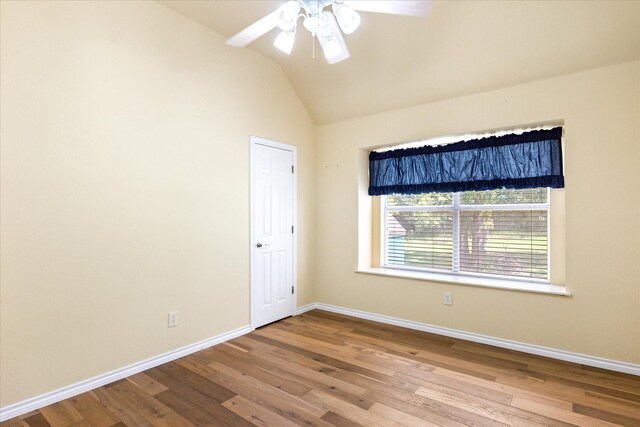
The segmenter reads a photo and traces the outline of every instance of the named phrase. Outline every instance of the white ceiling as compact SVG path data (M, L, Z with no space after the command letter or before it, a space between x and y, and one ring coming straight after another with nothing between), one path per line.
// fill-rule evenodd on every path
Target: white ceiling
M277 61L289 79L316 123L322 124L458 96L466 95L582 70L640 58L640 1L440 1L436 2L428 17L416 17L363 13L361 26L352 34L344 37L352 54L348 60L329 66L316 45L316 59L312 58L311 36L301 28L296 37L296 43L290 57L271 46L279 30L272 31L247 47ZM219 1L159 0L162 4L210 28L226 37L233 35L286 2L266 0Z

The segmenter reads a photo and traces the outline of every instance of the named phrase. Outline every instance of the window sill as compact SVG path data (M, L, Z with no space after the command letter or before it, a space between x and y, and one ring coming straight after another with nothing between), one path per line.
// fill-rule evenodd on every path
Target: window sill
M553 285L525 282L483 278L454 276L443 274L382 268L373 268L357 269L357 273L418 280L436 282L447 283L459 285L474 286L523 292L549 294L560 296L569 296L572 294L563 286Z

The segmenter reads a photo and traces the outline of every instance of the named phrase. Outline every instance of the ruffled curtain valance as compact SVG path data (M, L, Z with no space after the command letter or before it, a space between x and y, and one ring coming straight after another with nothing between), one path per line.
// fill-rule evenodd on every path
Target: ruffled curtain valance
M369 157L369 174L370 180L369 195L375 196L393 194L413 194L435 192L450 192L490 190L504 188L513 189L536 188L541 187L564 188L561 145L562 127L548 130L540 130L459 142L441 146L429 146L380 152L370 152Z

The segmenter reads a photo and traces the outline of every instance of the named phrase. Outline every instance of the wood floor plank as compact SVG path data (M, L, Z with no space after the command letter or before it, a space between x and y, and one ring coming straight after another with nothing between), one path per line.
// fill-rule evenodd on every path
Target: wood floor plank
M208 355L211 355L216 362L223 364L263 382L295 396L302 396L310 391L310 387L292 378L287 378L257 366L251 358L242 358L238 355L221 348L218 352L209 352Z
M494 390L489 387L486 387L449 377L440 375L432 372L423 372L418 379L413 375L408 375L400 373L395 376L410 382L415 382L420 385L423 384L434 384L463 392L469 395L480 397L485 399L504 404L509 404L513 398L512 394Z
M258 352L261 354L266 355L273 351L277 350L279 348L255 339L255 335L249 334L234 339L231 342L244 348L246 348L250 351Z
M190 385L164 373L159 370L154 368L147 373L157 381L168 387L168 390L157 395L157 399L161 401L178 413L198 425L202 425L229 426L240 426L244 427L250 425L243 419L230 411L208 395L204 394L205 390L199 390L195 389Z
M423 373L433 372L434 367L428 366L405 357L389 353L376 350L367 350L362 352L356 356L356 360L363 361L374 365L387 366L395 371L394 375L400 372L410 375L419 377Z
M633 427L640 426L640 416L632 418L610 412L600 409L577 404L574 404L574 412L588 416L597 419L624 426Z
M640 426L640 377L546 358L332 313L314 310L266 326L248 334L107 385L1 423L0 427L88 427L209 426L236 427L265 426L344 427L367 426L383 427L432 426L454 427L465 426L491 427L510 426Z
M135 406L129 403L113 391L105 387L101 387L94 390L93 391L103 405L116 415L116 417L129 426L152 427L152 424L145 419Z
M337 333L321 331L310 327L293 323L288 319L284 319L284 320L273 325L275 328L299 335L307 338L316 339L324 343L340 346L344 346L345 342Z
M235 397L223 403L223 406L232 411L254 425L261 427L277 426L280 427L297 427L298 425L279 415L245 398L241 396L235 396Z
M395 370L383 367L378 365L360 361L356 359L358 352L352 349L322 342L316 339L309 338L273 328L274 329L263 329L256 331L258 335L299 346L317 349L317 350L327 354L332 354L333 358L339 361L346 362L377 373L383 375L391 376L395 374Z
M149 395L129 381L123 380L109 385L108 388L119 394L121 398L125 399L134 405L139 411L152 425L162 427L166 426L181 427L195 427L193 424L156 399Z
M251 384L247 384L221 372L218 372L208 377L220 384L234 391L245 398L301 426L316 427L328 427L331 425L320 418L321 416L316 415L318 409L307 410L308 405L305 403L304 407L299 407L296 402L292 402L285 396L280 396L269 393L261 388L253 388Z
M416 393L429 399L448 404L455 407L495 420L508 425L535 425L558 426L569 426L570 424L542 416L523 410L498 403L489 401L441 387L431 385L420 388Z
M459 360L446 355L435 352L428 352L422 349L417 349L408 345L372 337L367 335L361 335L355 334L359 340L375 345L378 343L384 343L385 351L390 354L395 355L409 359L419 363L425 367L434 368L439 367L471 375L488 380L494 380L497 372L484 368L478 364L469 362L465 360ZM443 351L447 348L443 347Z
M254 339L259 340L303 356L312 360L328 365L335 372L345 372L355 374L364 378L369 378L381 382L391 384L397 387L405 389L411 389L412 393L418 387L414 385L404 382L393 377L361 366L357 364L351 363L347 360L343 360L335 358L332 353L325 354L308 350L304 346L300 347L282 341L274 340L265 336L255 335Z
M260 391L264 394L276 397L282 400L295 404L296 407L303 409L307 412L320 417L326 412L319 407L308 403L304 398L292 395L286 392L240 372L225 365L216 362L212 362L208 365L218 371L213 375L209 377L218 378L225 376L250 387L255 391Z
M468 352L470 351L489 355L493 354L502 359L509 359L517 361L526 365L528 370L535 371L550 375L600 386L637 395L640 395L640 387L636 377L617 373L613 374L609 371L599 369L556 360L552 360L539 356L521 353L513 350L503 349L498 349L494 347L482 344L460 341L452 347L462 349Z
M439 426L439 425L413 415L379 403L375 403L369 410L370 413L379 415L391 420L397 421L407 426L421 426L428 427Z
M626 400L609 396L601 395L597 393L586 391L583 399L579 399L576 403L581 403L587 406L599 408L611 412L626 416L632 418L640 418L640 404L635 402L630 402Z
M530 377L523 373L504 372L495 382L516 388L525 389L529 391L550 397L584 405L597 407L603 404L604 400L595 397L596 393L582 389L578 386L574 385L564 384L560 382L547 381L537 378ZM617 401L621 403L617 405L619 411L625 411L625 408L630 408L626 410L636 413L637 402L628 401L605 394L608 402Z
M280 376L286 378L294 379L307 385L309 389L313 388L318 390L327 392L354 405L367 410L374 402L361 397L368 389L350 383L335 377L328 375L322 372L328 367L317 363L313 368L309 367L309 361L304 359L304 366L296 364L291 358L268 357L268 359L263 357L252 355L251 362ZM271 356L275 355L272 351ZM296 357L297 353L292 355Z
M434 374L459 380L469 385L473 385L492 390L519 398L542 403L546 405L566 410L571 410L572 406L572 402L546 395L537 393L521 388L514 387L492 381L487 381L471 376L457 372L439 368L435 368Z
M329 394L320 392L312 389L305 397L305 400L323 408L327 412L331 411L352 421L360 423L365 426L388 427L400 427L404 425L397 420L393 420L360 408L352 406L341 400Z
M456 424L453 425L461 425L479 427L491 426L500 427L507 426L507 424L501 422L484 416L473 411L443 402L427 399L420 408L422 409ZM449 425L441 422L439 423L444 426Z
M65 427L79 421L83 420L82 415L73 407L69 401L61 401L63 402L58 402L41 409L42 414L49 424L53 427Z
M322 370L328 367L305 358L297 358L297 353L289 354L290 358L286 356L282 357L274 357L276 352L272 352L268 358L258 355L254 355L252 361L265 369L279 373L279 375L295 378L304 383L314 387L326 387L355 396L362 396L368 389L355 385L335 377L324 374ZM302 364L297 364L295 360L302 361Z
M157 367L155 369L188 385L199 392L209 397L215 401L221 403L233 397L236 394L229 390L203 377L196 374L176 363L172 362Z
M498 369L494 369L471 362L464 359L459 359L446 355L420 350L411 356L406 356L437 369L438 367L452 371L462 373L489 381L495 381L502 371ZM396 354L392 350L391 353Z
M195 355L190 355L173 362L195 373L196 374L205 378L209 375L215 373L214 369L210 367L206 364L212 361L208 358L202 357L198 357Z
M230 347L243 352L247 352L250 350L248 349L243 347L232 343L233 342L223 342L219 347L221 348Z
M51 425L45 418L42 414L43 413L38 413L36 414L31 416L23 420L29 427L51 427Z
M408 403L389 395L370 391L365 395L373 400L403 412L433 423L446 427L457 427L463 425L468 425L488 427L493 427L504 426L504 424L476 414L450 406L446 406L446 412L444 405L433 407L427 404L427 399L423 396L416 395L416 399L415 403Z
M410 402L419 398L413 393L419 386L402 382L398 379L396 383L391 384L374 379L332 366L317 361L287 350L282 349L271 353L273 360L279 359L283 365L283 369L287 369L291 372L305 376L305 372L314 372L313 377L319 381L346 391L357 396L362 396L362 390L373 390L391 395L401 400L405 400ZM332 392L340 398L340 393Z
M120 421L117 417L105 408L93 394L88 393L84 393L77 396L70 398L69 402L82 416L90 425L98 427L110 427L116 424Z
M130 381L150 395L154 396L155 395L162 392L167 390L167 388L161 384L157 382L150 377L144 373L139 373L131 376L126 379Z
M310 390L313 389L328 393L353 405L364 409L368 409L372 406L374 402L368 399L361 397L363 393L359 394L353 394L346 390L343 384L351 386L349 383L333 377L319 373L315 374L304 372L304 368L294 373L290 370L277 368L273 371L285 377L298 378L304 376L302 380L308 385Z
M213 415L201 408L192 401L188 400L180 394L172 390L168 389L155 395L156 399L197 426L218 426L223 424L218 422L217 422Z
M573 411L555 407L542 403L521 398L514 398L512 405L517 408L542 415L546 417L562 421L568 423L585 427L610 427L616 425L599 419L594 419Z
M298 325L315 330L332 334L337 334L344 328L337 327L333 327L327 324L313 321L305 317L300 316L296 316L285 319L287 323Z
M337 427L359 427L363 425L356 422L343 417L333 412L330 411L323 415L322 419Z

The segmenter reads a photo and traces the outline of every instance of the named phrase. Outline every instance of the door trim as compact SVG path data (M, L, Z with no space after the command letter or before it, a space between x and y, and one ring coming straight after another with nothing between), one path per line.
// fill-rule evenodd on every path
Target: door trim
M250 165L249 170L250 174L249 181L250 189L249 193L250 217L250 239L249 243L250 263L250 318L251 331L255 330L256 308L254 303L255 287L254 267L255 265L254 245L256 244L254 224L255 220L254 187L255 146L260 145L292 152L292 161L294 169L293 173L292 204L293 211L292 218L294 228L292 250L292 280L294 289L293 302L290 315L294 315L296 311L298 298L297 275L297 237L298 233L297 216L297 175L298 171L297 160L297 147L295 146L274 141L252 135L250 138Z

